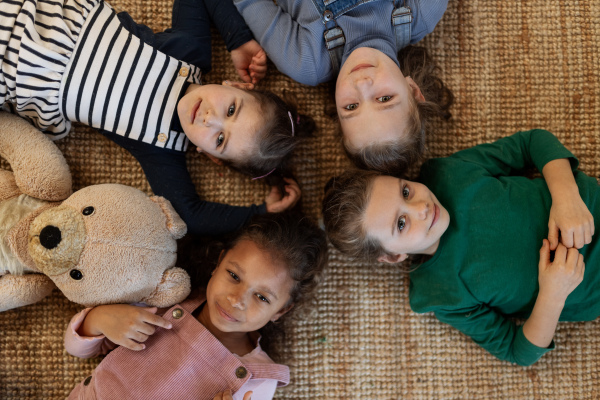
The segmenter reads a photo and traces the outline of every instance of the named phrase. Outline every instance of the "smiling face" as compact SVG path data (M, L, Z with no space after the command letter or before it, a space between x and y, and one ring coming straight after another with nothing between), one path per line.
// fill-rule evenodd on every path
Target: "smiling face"
M450 219L448 212L439 202L435 196L425 185L388 176L377 176L373 182L369 200L365 212L363 225L367 235L378 240L386 251L395 256L385 255L380 257L378 261L389 262L401 262L410 254L434 254L437 249L441 237L448 227Z
M246 159L257 146L258 134L263 124L261 108L258 100L247 91L230 86L218 85L191 85L178 104L177 110L183 130L191 142L197 147L198 151L204 153L213 160L237 161Z
M353 51L342 66L336 84L336 106L346 146L353 152L376 143L396 141L402 135L415 99L419 101L424 99L418 87L410 77L404 77L396 63L382 52L369 47L363 47Z
M277 319L291 308L288 304L294 282L291 278L287 269L279 260L272 258L270 254L249 240L242 240L226 253L214 272L206 291L207 298L206 304L211 326L221 332L253 332L265 326L269 321Z

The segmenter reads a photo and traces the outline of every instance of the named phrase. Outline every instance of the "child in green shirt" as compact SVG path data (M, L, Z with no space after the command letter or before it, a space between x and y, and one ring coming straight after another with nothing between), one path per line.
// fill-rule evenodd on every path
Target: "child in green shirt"
M358 257L392 263L404 261L410 255L423 255L421 264L410 271L410 306L416 313L433 311L438 319L454 326L497 357L528 366L554 347L553 338L558 320L582 321L595 319L600 313L600 276L599 271L600 249L594 237L594 218L600 218L600 189L597 180L575 170L579 162L550 132L539 130L518 133L492 143L461 151L449 157L430 160L423 165L418 183L365 171L351 171L329 181L323 205L323 214L327 232L333 244L343 252ZM536 167L545 178L529 179L520 175L529 167ZM527 318L524 325L518 327L510 317Z

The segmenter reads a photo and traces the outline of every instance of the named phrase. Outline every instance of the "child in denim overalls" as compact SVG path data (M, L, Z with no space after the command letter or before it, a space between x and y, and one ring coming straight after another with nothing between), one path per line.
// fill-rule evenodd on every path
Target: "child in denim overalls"
M423 149L424 121L438 103L443 111L449 107L452 95L438 78L424 71L427 63L412 71L400 67L404 61L396 54L402 49L419 41L434 28L446 9L447 1L440 0L423 3L419 0L374 0L370 1L348 0L281 0L275 4L270 0L233 0L258 41L281 72L304 84L314 85L337 78L336 91L336 103L347 152L361 166L390 173L404 169L416 159ZM420 52L414 57L423 60L424 55Z

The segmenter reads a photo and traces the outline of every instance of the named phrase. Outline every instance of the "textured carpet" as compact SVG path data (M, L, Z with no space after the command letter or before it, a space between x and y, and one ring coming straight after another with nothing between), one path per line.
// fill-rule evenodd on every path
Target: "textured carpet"
M600 399L599 374L600 323L560 323L555 338L557 347L532 367L524 368L496 360L458 332L438 322L433 316L412 314L407 304L408 279L395 267L354 262L332 250L329 267L312 310L305 319L295 322L283 353L291 369L292 385L277 392L279 399ZM561 2L521 1L451 1L447 12L433 34L423 41L438 61L456 97L452 121L436 123L427 143L430 156L441 156L526 129L541 127L553 132L581 159L581 169L591 175L600 176L600 81L599 76L600 2L594 0ZM39 304L0 314L0 399L61 399L96 366L97 360L79 360L64 353L61 336L70 317L80 309L57 292ZM303 189L303 209L311 216L318 219L323 187L328 178L349 165L341 150L334 123L325 116L324 109L331 102L326 84L315 88L300 85L279 74L271 64L269 75L260 86L280 93L286 88L296 93L301 111L312 114L319 125L316 136L302 144L296 156L296 172ZM108 182L128 184L150 192L138 163L127 153L88 128L75 126L69 137L58 142L72 170L76 189L93 184ZM261 202L268 188L232 171L220 168L190 151L188 163L203 198L240 205ZM158 30L169 27L171 2L167 0L127 1L113 2L118 8L129 11L136 20ZM213 71L205 78L209 83L236 78L221 39L215 37Z

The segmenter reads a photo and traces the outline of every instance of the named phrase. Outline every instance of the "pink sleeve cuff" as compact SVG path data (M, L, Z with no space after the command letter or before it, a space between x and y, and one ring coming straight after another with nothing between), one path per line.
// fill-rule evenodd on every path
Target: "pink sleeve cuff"
M89 312L93 308L86 308L74 316L70 322L65 333L64 344L67 352L74 356L82 358L89 358L94 357L100 354L105 354L116 346L102 335L92 337L80 336L77 332Z

